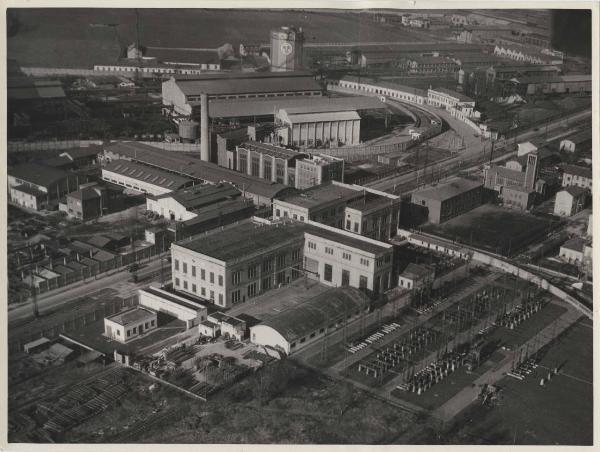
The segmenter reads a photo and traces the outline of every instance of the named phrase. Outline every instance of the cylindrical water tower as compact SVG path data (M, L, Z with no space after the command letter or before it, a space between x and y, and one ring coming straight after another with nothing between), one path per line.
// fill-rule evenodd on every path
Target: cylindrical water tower
M199 137L199 123L195 121L188 121L184 120L179 123L179 135L182 141L187 142L195 142Z
M304 35L301 28L283 26L279 29L271 30L271 71L292 71L301 69L303 64L303 53Z

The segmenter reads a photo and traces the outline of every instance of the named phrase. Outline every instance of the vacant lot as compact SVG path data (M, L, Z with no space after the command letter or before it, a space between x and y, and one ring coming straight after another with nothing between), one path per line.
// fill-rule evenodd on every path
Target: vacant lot
M426 231L441 235L447 238L503 255L513 255L521 251L528 245L543 238L552 230L554 223L550 220L517 211L490 205L484 205L440 225L432 225L424 228Z

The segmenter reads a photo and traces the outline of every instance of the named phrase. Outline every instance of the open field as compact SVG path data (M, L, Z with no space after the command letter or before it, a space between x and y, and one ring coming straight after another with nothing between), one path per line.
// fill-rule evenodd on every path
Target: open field
M550 220L517 211L488 204L484 205L440 225L432 225L424 227L425 231L443 236L449 239L457 241L493 252L505 255L514 255L533 242L543 238L551 231L554 225Z
M289 24L304 28L306 43L323 42L398 41L407 42L423 40L418 35L400 27L382 27L365 16L354 13L333 13L329 12L213 10L201 9L187 10L139 9L140 42L146 46L161 47L216 48L228 42L236 48L241 43L269 43L269 29ZM133 9L57 9L33 9L17 11L20 25L17 34L8 40L8 57L18 60L20 64L41 67L90 67L94 64L116 62L123 48L136 40L136 17ZM104 26L90 26L90 24L107 24ZM198 23L208 24L199 28Z
M468 409L457 423L457 428L449 433L444 442L458 444L534 444L591 445L593 430L593 377L592 322L587 320L581 320L566 331L550 346L535 372L522 381L506 377L497 384L503 389L503 396L499 406L489 408L478 405ZM559 374L543 387L539 385L540 378L547 375L548 369L561 365Z

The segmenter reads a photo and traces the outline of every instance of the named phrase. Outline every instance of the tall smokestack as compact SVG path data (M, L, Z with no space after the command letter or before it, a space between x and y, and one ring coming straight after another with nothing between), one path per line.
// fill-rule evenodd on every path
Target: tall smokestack
M201 96L201 107L200 130L200 140L201 160L206 161L210 160L209 132L208 121L208 98L207 94L202 93Z

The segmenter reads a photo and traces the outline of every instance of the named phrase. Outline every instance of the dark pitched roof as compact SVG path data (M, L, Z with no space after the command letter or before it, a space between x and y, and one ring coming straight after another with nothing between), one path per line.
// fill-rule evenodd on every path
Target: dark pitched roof
M369 298L357 288L344 287L329 290L303 303L298 304L278 314L263 320L261 325L268 326L274 329L289 342L293 342L305 336L347 316L366 309L369 304Z
M560 191L565 191L569 193L570 195L574 197L578 197L583 195L587 193L587 190L581 187L571 186L570 186Z
M77 148L67 150L60 154L60 156L64 156L73 160L78 158L89 157L95 157L103 151L102 146L91 145L93 146Z
M38 197L45 197L46 195L47 194L28 185L24 184L11 188L13 189L20 192L29 194Z
M574 237L563 244L561 247L581 252L583 251L584 247L588 242L584 239L579 237Z
M56 183L68 177L67 173L61 170L54 168L45 166L35 163L25 163L8 169L8 175L9 175L36 185L43 186L47 188Z
M408 278L414 278L412 279L423 277L430 275L434 273L434 269L429 266L425 265L417 264L413 263L409 263L401 275Z
M564 174L565 173L575 175L587 178L592 178L592 169L588 167L584 167L575 165L568 165L568 164L562 166Z
M90 187L86 187L70 193L66 196L84 201L88 200L100 198L101 196L94 188Z
M191 179L142 164L123 160L117 160L109 163L103 168L103 171L109 171L150 184L172 190L176 190L191 182Z

